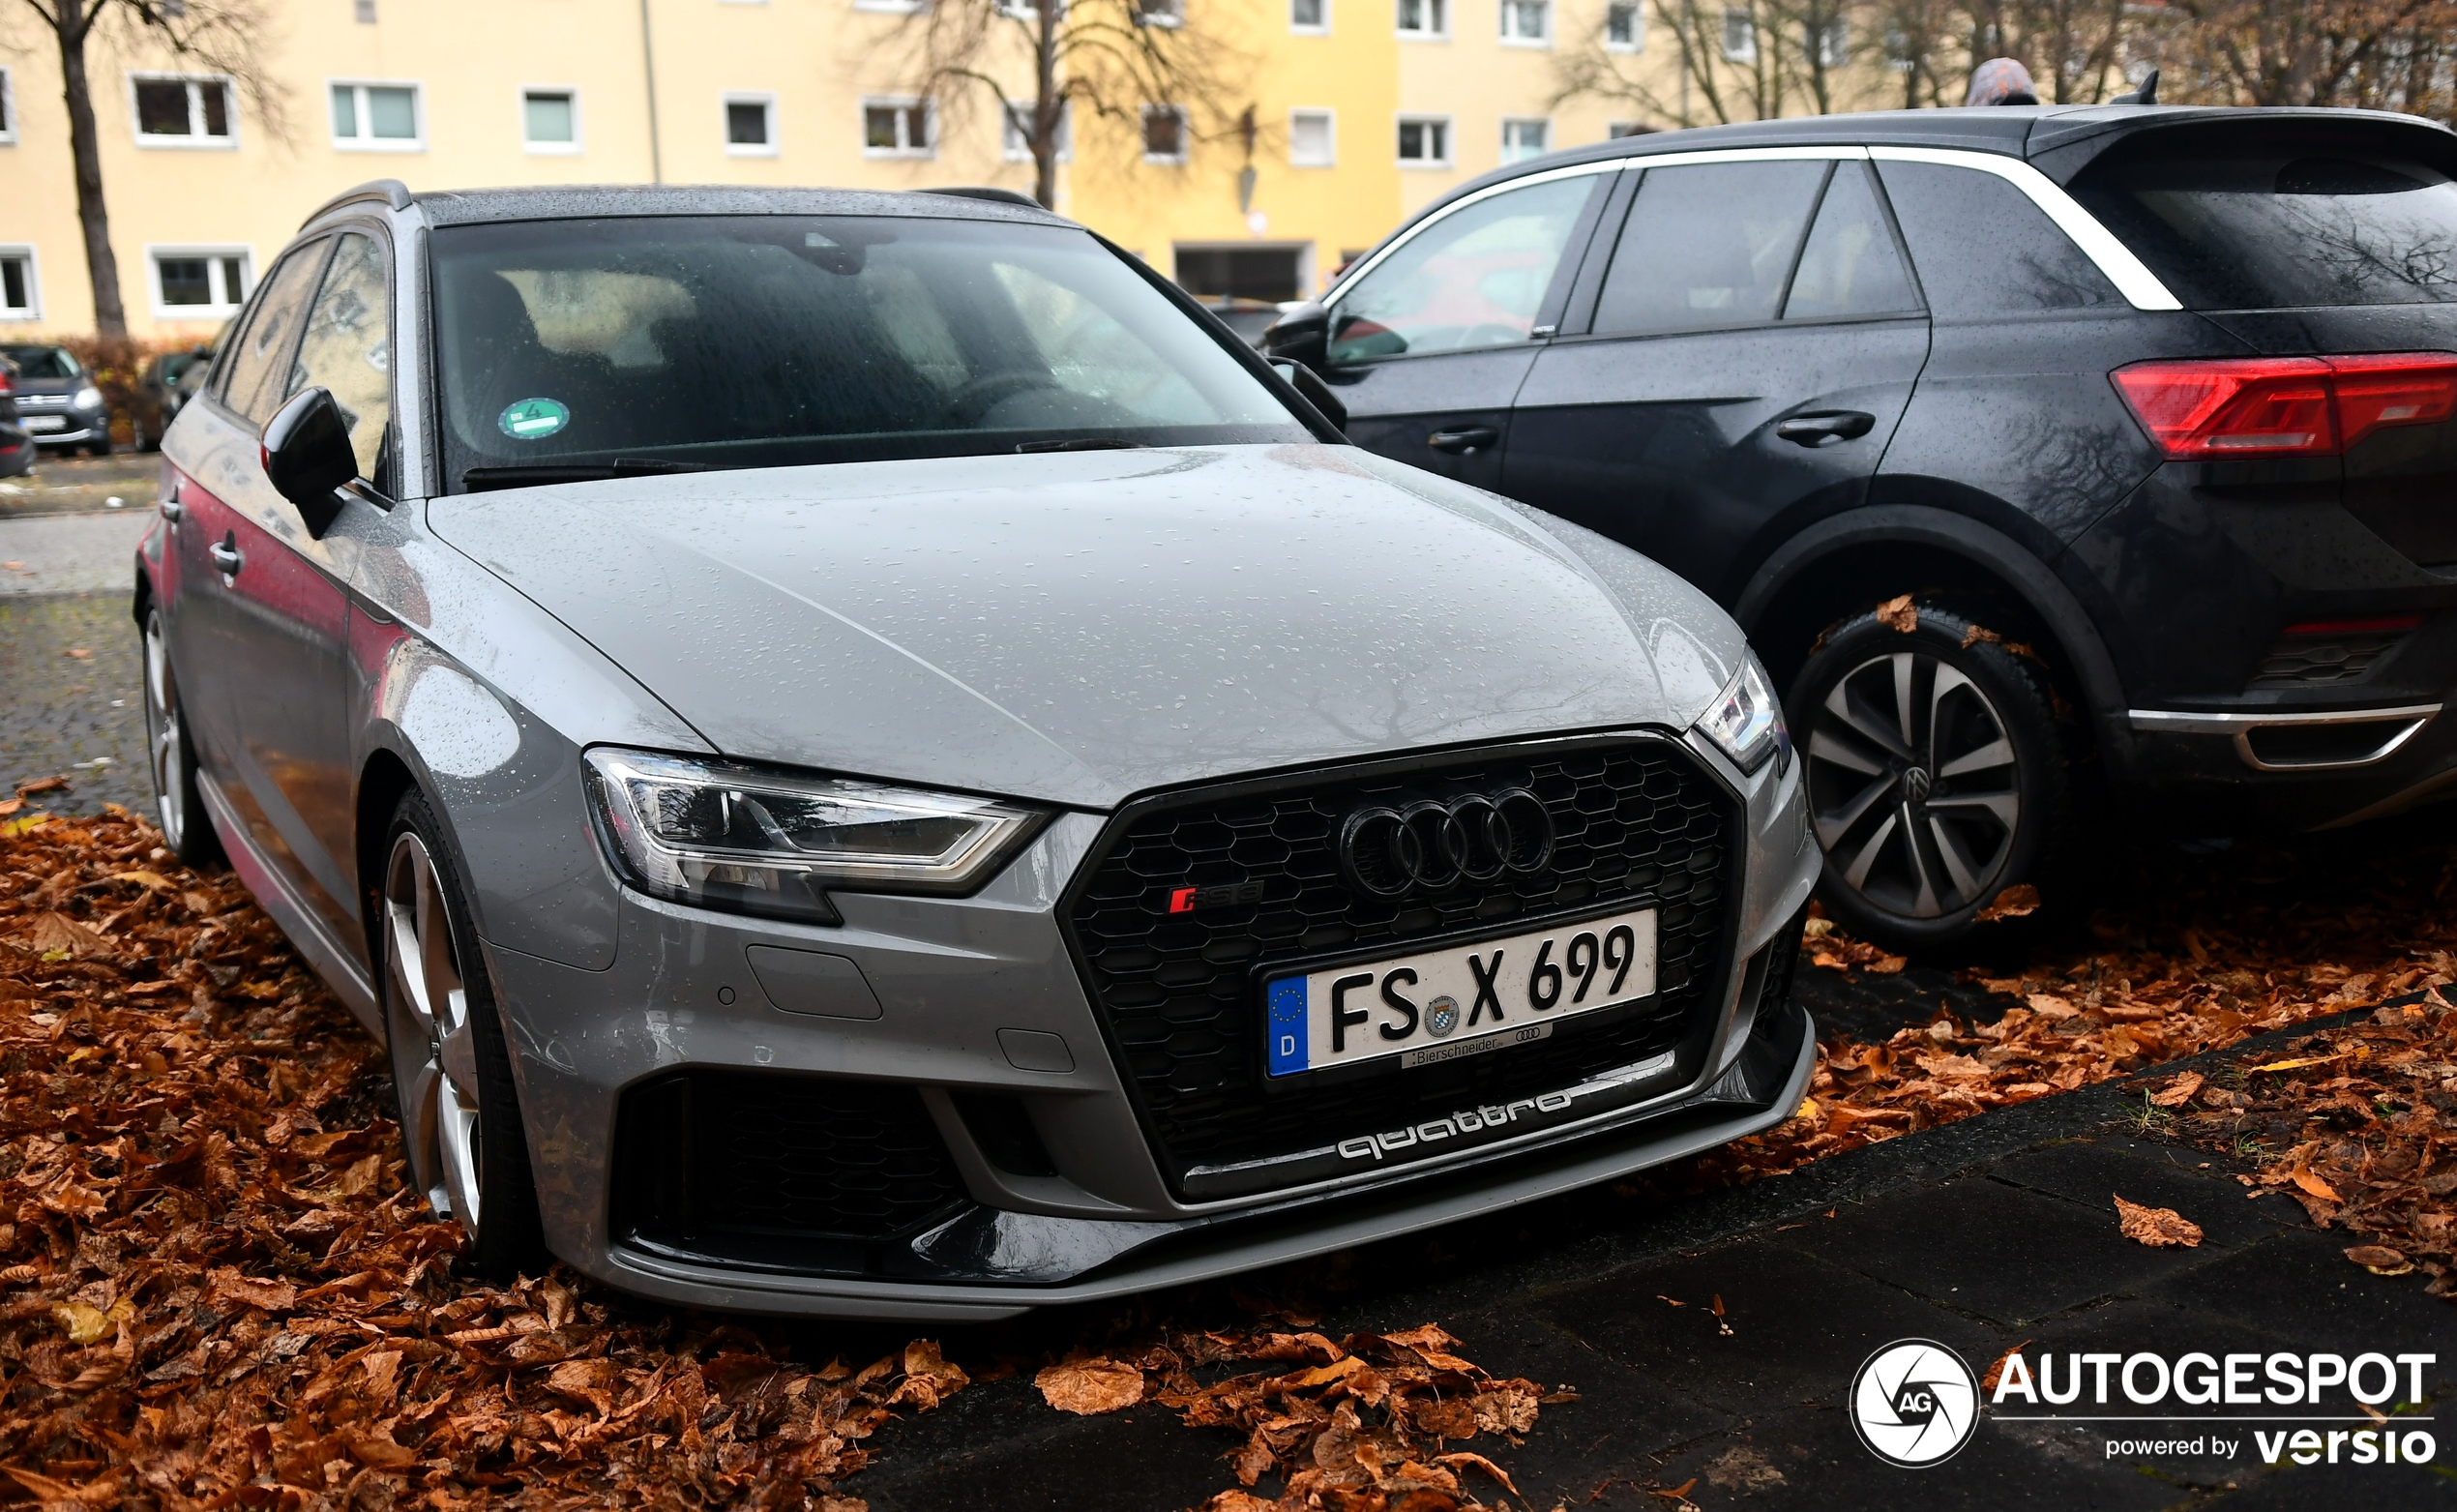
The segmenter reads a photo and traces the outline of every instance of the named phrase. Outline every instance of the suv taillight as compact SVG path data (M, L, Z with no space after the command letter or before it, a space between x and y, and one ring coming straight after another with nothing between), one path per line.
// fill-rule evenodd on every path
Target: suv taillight
M2118 370L2110 376L2149 435L2171 459L2191 460L2265 456L2338 456L2378 429L2444 422L2457 414L2457 355L2423 353L2144 362Z

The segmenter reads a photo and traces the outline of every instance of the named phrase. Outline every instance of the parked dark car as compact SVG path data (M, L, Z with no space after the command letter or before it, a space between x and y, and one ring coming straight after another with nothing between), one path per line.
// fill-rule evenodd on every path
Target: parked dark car
M211 343L200 343L187 350L157 355L147 365L138 383L140 400L137 413L132 417L132 433L138 450L159 450L162 437L185 401L195 392L195 385L183 384L182 379L192 371L200 381L215 350Z
M1317 367L1347 405L1355 441L1586 524L1670 565L1734 611L1778 681L1806 752L1828 905L1848 927L1897 945L1951 938L2013 884L2052 881L2084 818L2114 812L2193 835L2349 824L2457 790L2457 721L2438 723L2457 660L2457 135L2410 117L2334 110L2231 110L2123 105L1903 112L1746 125L1612 141L1485 176L1432 206L1265 337L1266 351Z
M17 365L16 397L22 424L42 448L64 450L80 448L97 457L111 452L110 416L103 394L75 357L64 347L48 344L0 343L0 353Z
M37 452L30 435L21 425L15 402L15 366L4 357L0 357L0 478L20 476L33 470Z

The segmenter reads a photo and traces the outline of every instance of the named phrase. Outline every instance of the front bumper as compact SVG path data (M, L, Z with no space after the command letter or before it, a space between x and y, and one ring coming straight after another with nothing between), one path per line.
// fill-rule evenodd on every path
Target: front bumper
M25 410L21 404L20 425L25 427L34 441L41 447L63 447L87 445L107 439L110 430L107 413L71 409ZM47 421L59 421L59 429L44 429Z
M705 912L623 894L612 965L586 971L490 944L487 961L512 1039L548 1244L567 1262L614 1286L673 1301L745 1311L823 1316L977 1319L1221 1274L1412 1230L1673 1160L1782 1121L1795 1106L1815 1058L1806 1019L1789 1004L1787 952L1819 865L1803 817L1797 762L1745 779L1694 738L1688 748L1734 795L1745 840L1732 909L1734 957L1701 1006L1702 1050L1671 1078L1569 1087L1554 1095L1567 1115L1348 1177L1225 1201L1181 1199L1155 1149L1058 924L1066 890L1104 832L1099 815L1062 815L996 880L966 900L839 895L842 927L796 926ZM724 1244L674 1236L636 1217L654 1200L635 1180L641 1097L702 1075L712 1086L798 1078L815 1092L853 1086L865 1110L901 1096L942 1147L956 1186L950 1205L872 1243ZM754 947L819 952L841 963L844 992L778 1008L750 964ZM1012 1160L971 1109L986 1101L1021 1112L1047 1163ZM772 1160L767 1151L736 1140L745 1167Z

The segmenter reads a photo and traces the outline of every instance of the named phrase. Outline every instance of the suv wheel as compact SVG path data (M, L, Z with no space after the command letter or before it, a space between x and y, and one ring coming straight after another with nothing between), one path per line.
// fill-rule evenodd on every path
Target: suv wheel
M1923 603L1909 633L1865 612L1828 634L1804 666L1787 700L1803 742L1811 815L1825 855L1822 895L1841 925L1858 935L1900 949L1940 946L1966 934L1979 911L2011 885L2040 882L2071 818L2070 760L2044 676L2034 663L1975 633L1971 621Z
M531 1168L506 1045L485 969L473 951L476 935L436 820L422 793L404 795L389 829L380 898L384 1000L389 1053L411 1179L439 1214L458 1222L466 1234L465 1259L474 1272L497 1280L539 1269L545 1256Z
M190 868L207 866L222 859L221 846L198 795L196 758L169 660L163 615L159 606L148 608L143 630L144 701L149 766L155 789L157 816L167 848Z

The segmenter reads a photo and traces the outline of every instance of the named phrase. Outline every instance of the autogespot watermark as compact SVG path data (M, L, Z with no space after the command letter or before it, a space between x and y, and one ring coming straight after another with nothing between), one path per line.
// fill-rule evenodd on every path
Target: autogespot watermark
M1997 1367L1988 1392L1952 1349L1933 1341L1907 1338L1881 1347L1862 1365L1851 1384L1850 1409L1860 1438L1874 1455L1911 1469L1943 1463L1970 1441L1982 1414L1998 1422L2108 1425L2104 1455L2112 1461L2154 1458L2242 1459L2264 1464L2376 1466L2435 1463L2439 1447L2425 1405L2424 1371L2439 1361L2432 1352L2207 1353L2013 1351Z

